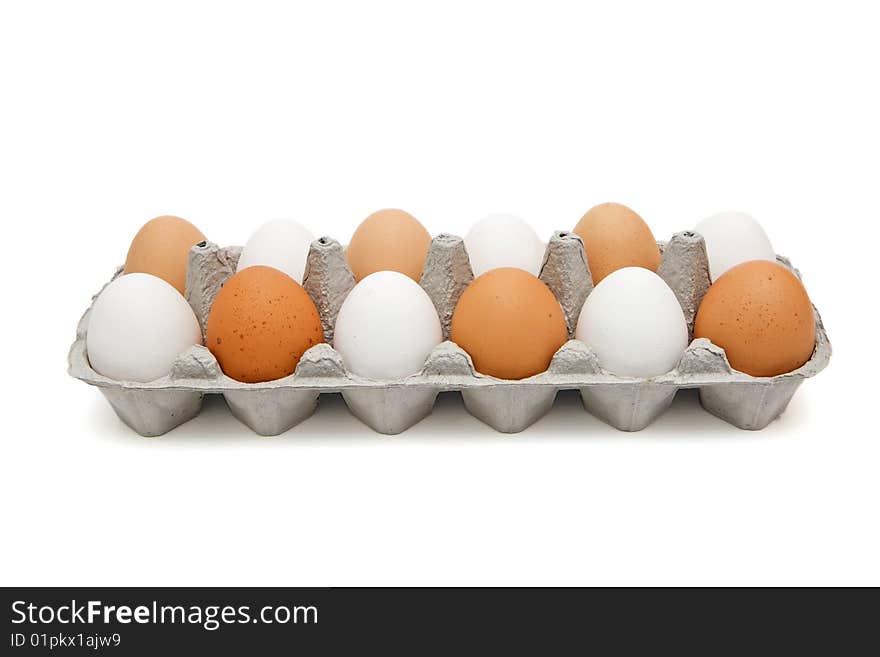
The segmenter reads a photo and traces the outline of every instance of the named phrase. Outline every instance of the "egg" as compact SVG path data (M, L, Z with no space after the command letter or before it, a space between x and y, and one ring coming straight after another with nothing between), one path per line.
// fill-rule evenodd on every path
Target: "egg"
M435 306L425 291L409 277L398 272L380 271L369 275L356 284L344 301L338 313L334 331L334 347L340 354L346 367L350 372L370 379L389 380L399 379L420 371L428 355L442 340L442 329Z
M408 213L398 209L385 209L370 215L358 226L347 248L347 257L356 282L375 272L386 270L395 271L405 274L418 283L420 279L431 240L430 235L421 223Z
M595 353L603 369L619 376L642 378L648 378L669 372L678 364L688 344L688 328L682 309L674 293L658 275L647 269L639 267L625 267L609 274L594 288L587 298L579 316L575 337L588 345Z
M709 264L711 280L716 280L728 270L736 265L753 260L764 260L775 262L775 252L766 233L759 223L750 215L739 212L723 212L709 216L698 223L694 230L704 238Z
M315 238L307 229L298 223L287 219L274 219L264 224L255 231L244 246L237 267L238 272L251 266L260 265L273 267L287 274L298 283L302 284L307 259L311 243Z
M177 289L179 293L185 294L185 287L188 255L192 246L206 240L200 230L187 221L179 217L168 215L154 218L145 224L134 237L129 249L124 268L125 273L147 273L161 278Z
M504 379L521 379L546 371L555 352L567 341L567 330L561 307L552 292L539 278L519 268L498 268L489 271L474 279L461 295L452 316L450 339L469 354L477 372Z
M521 219L507 214L492 214L475 223L464 239L474 276L478 276L492 269L503 267L516 267L537 276L540 272L545 252L545 245L531 226Z
M816 324L811 302L802 284L794 274L782 265L761 259L740 264L728 270L709 287L699 307L695 321L694 336L707 339L725 350L730 365L735 369L754 376L769 377L796 370L811 358L815 345Z
M640 216L628 207L617 203L604 203L594 207L585 214L572 231L583 240L585 252L594 284L598 284L611 273L619 269L632 266L644 268L653 272L658 270L661 260L661 255L655 239L650 229Z
M168 374L177 356L191 346L202 343L201 329L193 311L181 294L167 282L155 276L141 273L134 273L121 276L108 284L96 299L90 311L86 339L86 349L90 365L97 372L112 379L139 382L149 382Z
M302 287L286 274L274 268L258 265L239 271L227 280L214 301L207 320L206 343L226 375L235 380L250 383L274 380L293 374L303 353L314 345L323 341L322 325L315 304Z

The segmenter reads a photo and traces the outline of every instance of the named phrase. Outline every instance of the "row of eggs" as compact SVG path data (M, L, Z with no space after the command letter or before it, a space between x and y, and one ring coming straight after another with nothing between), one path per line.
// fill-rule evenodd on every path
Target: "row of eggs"
M676 366L688 344L688 328L676 295L656 273L662 257L652 232L639 215L622 204L608 203L590 209L573 230L581 237L595 286L581 310L574 336L591 346L604 370L622 376L645 378L664 374ZM723 347L733 368L754 376L772 376L796 369L811 357L816 340L811 302L797 277L778 263L765 232L753 218L741 213L718 213L694 227L705 239L712 283L698 310L693 334ZM333 344L350 372L370 379L395 380L419 372L432 349L442 341L442 328L433 303L419 283L431 236L414 217L400 210L381 210L361 222L345 251L356 282L337 314ZM543 372L568 336L562 309L550 289L538 277L545 247L535 231L523 221L508 215L491 215L474 225L464 239L475 278L461 295L452 317L450 339L470 354L477 372L505 379L521 379ZM304 351L324 340L321 322L316 306L301 285L312 234L296 222L278 219L259 227L243 248L236 273L221 287L208 315L205 342L228 377L250 384L292 375ZM148 382L168 374L177 355L193 344L203 344L198 320L183 296L189 248L206 238L196 227L179 217L163 216L144 224L131 244L123 273L100 293L91 310L86 347L92 369L113 379Z

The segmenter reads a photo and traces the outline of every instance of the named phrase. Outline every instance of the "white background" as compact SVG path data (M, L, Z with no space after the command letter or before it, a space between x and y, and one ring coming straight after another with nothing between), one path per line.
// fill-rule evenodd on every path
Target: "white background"
M468 3L141 3L5 3L0 11L0 225L3 231L2 322L3 416L0 470L0 578L3 584L177 585L504 584L880 584L878 510L880 440L876 428L878 183L880 179L877 20L862 3L601 3ZM190 219L219 244L240 244L264 220L283 215L344 241L373 210L392 205L409 210L433 232L462 233L486 212L510 211L530 221L542 235L571 227L590 206L611 199L633 206L662 240L715 211L741 208L761 220L779 252L792 257L825 321L835 352L829 369L804 384L782 419L758 434L738 430L703 412L693 394L680 395L669 412L640 434L622 434L584 413L575 395L563 394L550 414L522 434L504 437L467 415L458 396L442 397L433 415L400 437L380 437L349 415L339 398L322 403L315 416L278 439L259 438L233 419L221 402L208 402L202 416L160 439L143 439L121 424L98 391L66 376L66 356L79 315L123 258L138 226L157 214L174 213Z

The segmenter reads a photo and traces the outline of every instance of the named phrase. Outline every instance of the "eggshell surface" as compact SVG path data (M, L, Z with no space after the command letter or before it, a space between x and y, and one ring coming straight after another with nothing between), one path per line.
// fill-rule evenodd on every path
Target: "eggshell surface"
M725 350L730 365L735 369L754 376L769 377L793 371L809 360L814 350L816 329L812 305L804 287L795 275L782 265L761 259L740 264L730 269L709 287L698 310L695 323L694 336L708 339Z
M702 220L693 230L705 239L711 281L716 280L732 267L751 260L764 260L775 262L775 252L765 231L752 216L739 212L722 212L710 216Z
M212 306L207 321L206 344L217 359L224 373L235 380L252 383L274 380L293 374L303 353L312 346L323 341L322 325L315 305L304 289L289 276L274 268L258 265L241 270L231 277L220 290Z
M351 372L370 379L393 380L408 376L421 370L428 355L442 340L442 329L436 309L426 292L408 276L394 271L381 271L369 275L359 282L346 297L338 314L334 331L334 347L340 354L347 369Z
M550 289L539 279L526 271L516 268L497 268L489 271L474 279L461 295L452 317L450 338L470 355L476 370L480 373L504 379L521 379L546 371L555 352L567 341L567 331L561 307Z
M112 379L128 381L149 382L168 374L177 356L192 345L201 343L201 329L193 311L181 294L166 281L149 274L135 273L121 276L109 284L98 296L90 312L86 340L86 349L91 367L97 372Z
M311 242L315 239L311 232L297 222L285 219L274 219L264 224L255 231L244 246L237 267L238 272L251 266L260 265L273 267L287 274L298 283L302 284Z
M150 220L136 234L130 246L124 268L125 273L146 273L159 277L173 286L181 294L185 294L185 287L188 256L191 247L206 239L199 229L180 217L165 215Z
M358 226L347 248L347 257L356 281L360 281L367 276L378 271L387 270L401 272L417 282L420 280L431 239L430 235L421 223L408 213L398 209L385 209L370 215Z
M638 214L626 206L616 203L604 203L594 207L585 214L572 231L583 240L585 252L594 284L597 284L612 272L625 267L641 267L656 273L661 261L661 255L655 239L649 227Z
M474 224L464 239L474 276L478 276L490 270L503 267L516 267L537 276L540 272L546 247L533 228L524 221L514 216L505 214L492 214Z
M613 272L604 278L588 296L579 316L575 337L586 343L596 354L603 369L619 376L647 378L670 372L677 365L688 343L688 328L682 309L672 290L658 275L642 267L627 267Z

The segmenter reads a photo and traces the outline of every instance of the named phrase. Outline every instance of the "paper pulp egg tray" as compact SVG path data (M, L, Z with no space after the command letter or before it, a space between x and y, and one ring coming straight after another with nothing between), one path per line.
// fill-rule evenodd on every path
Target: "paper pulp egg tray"
M339 353L332 348L334 321L345 297L355 284L341 244L324 236L311 244L303 284L320 312L326 342L308 349L291 376L263 383L242 383L225 376L209 349L194 345L178 356L169 375L148 383L112 380L92 370L85 348L90 309L82 317L69 356L69 374L99 388L123 421L142 436L159 436L198 415L204 394L222 394L233 415L259 435L279 435L312 415L322 393L341 393L350 411L376 432L398 434L429 415L439 392L460 391L468 412L502 433L520 432L550 411L558 390L577 389L588 412L622 431L643 430L669 407L678 389L698 387L701 404L707 411L742 429L762 429L783 412L800 384L826 367L832 350L816 308L816 347L810 360L797 370L774 377L754 377L731 369L723 349L704 339L693 339L674 371L648 379L623 378L602 370L595 355L585 343L571 339L556 352L547 371L522 380L503 380L477 373L468 354L448 339L433 350L420 373L395 381L373 381L348 372ZM560 302L571 338L582 306L593 285L580 237L570 232L556 232L548 243L540 275ZM697 308L709 285L708 266L703 238L694 232L682 232L659 244L663 255L658 274L671 286L682 306L691 335ZM420 285L434 301L447 339L453 310L459 297L473 276L463 239L443 233L432 240ZM204 331L213 299L226 280L235 272L241 249L204 242L191 248L185 294ZM799 276L787 259L777 256L778 261Z

